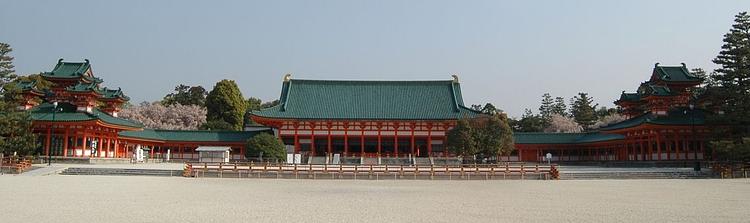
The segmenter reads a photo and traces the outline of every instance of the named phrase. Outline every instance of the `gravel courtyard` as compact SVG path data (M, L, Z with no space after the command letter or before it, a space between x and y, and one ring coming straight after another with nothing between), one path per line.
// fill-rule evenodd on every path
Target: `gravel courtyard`
M501 181L413 181L409 180L389 181L310 180L242 179L195 179L176 177L60 176L19 176L5 175L0 177L1 194L0 203L2 222L509 222L513 221L532 222L750 222L750 180L606 180L560 181L513 180Z

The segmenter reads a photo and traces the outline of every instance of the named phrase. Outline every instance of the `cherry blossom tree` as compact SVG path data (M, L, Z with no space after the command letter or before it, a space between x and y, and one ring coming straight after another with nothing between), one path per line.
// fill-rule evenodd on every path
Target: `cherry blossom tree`
M618 113L613 113L602 117L595 123L588 128L590 129L596 129L624 121L628 118Z
M138 105L129 107L124 109L118 114L122 118L128 119L142 123L147 128L171 130L195 130L206 122L206 115L207 111L205 107L194 105L188 105L174 104L166 106L158 102L151 103L143 102Z
M569 117L563 116L559 114L550 114L550 120L549 124L544 130L544 132L567 133L579 133L583 131L583 127L579 124L573 119Z

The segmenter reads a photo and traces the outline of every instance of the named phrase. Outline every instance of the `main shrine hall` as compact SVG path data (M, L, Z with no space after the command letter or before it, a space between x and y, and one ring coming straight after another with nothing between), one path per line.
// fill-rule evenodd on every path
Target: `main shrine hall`
M465 106L457 75L445 80L401 81L323 80L296 79L287 74L282 80L278 106L247 113L250 120L263 126L245 131L165 130L146 128L140 123L118 117L118 113L129 99L120 88L103 87L103 80L95 76L90 62L68 62L61 59L51 71L42 73L41 78L54 84L47 90L42 90L36 81L21 82L23 101L19 109L28 110L33 121L33 130L39 137L40 153L60 158L132 158L136 148L146 148L150 158L162 158L168 155L173 159L198 160L197 148L201 146L231 146L231 160L245 160L246 140L261 132L272 133L282 141L288 154L299 154L305 157L327 157L335 154L348 157L454 157L445 148L446 132L453 128L459 119L471 119L484 115ZM514 133L516 151L499 156L497 160L535 162L544 160L545 154L551 154L555 162L598 161L642 161L703 160L708 130L705 125L706 114L720 111L703 110L700 98L696 98L692 89L701 83L702 79L691 74L685 66L665 66L656 64L647 80L640 84L633 93L623 92L616 103L627 120L584 133Z

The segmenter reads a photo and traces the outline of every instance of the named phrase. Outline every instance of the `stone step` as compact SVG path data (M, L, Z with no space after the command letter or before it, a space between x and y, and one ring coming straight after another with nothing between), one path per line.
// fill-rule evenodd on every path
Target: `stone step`
M702 173L684 172L589 172L569 173L561 172L561 179L572 179L576 180L585 179L700 179L711 178L711 176L707 174Z
M130 169L108 168L68 168L59 173L62 175L117 175L140 176L182 176L182 170L173 170L151 169Z

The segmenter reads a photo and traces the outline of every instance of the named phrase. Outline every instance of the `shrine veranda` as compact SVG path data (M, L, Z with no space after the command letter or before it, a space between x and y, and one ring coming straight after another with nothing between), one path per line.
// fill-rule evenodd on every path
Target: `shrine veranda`
M35 82L21 82L24 97L20 109L30 111L33 122L33 131L38 134L42 145L40 153L58 158L132 158L136 148L145 148L149 158L158 159L165 158L168 152L171 159L191 161L198 159L197 146L231 146L231 160L245 161L245 142L251 137L262 132L272 133L284 142L288 154L299 154L303 157L332 157L334 153L344 157L402 158L425 157L456 157L445 149L446 132L456 125L458 119L483 117L480 113L467 107L464 103L458 76L448 80L406 81L315 80L295 79L288 75L283 78L279 105L247 114L258 126L247 126L245 131L162 130L145 128L142 124L117 117L122 104L130 100L121 89L103 87L103 80L95 76L90 62L68 62L61 59L52 70L41 75L45 79L54 83L49 94L38 89ZM691 89L702 82L701 78L692 75L684 64L677 66L664 66L657 63L646 81L639 85L636 92L628 93L624 91L615 103L629 119L590 132L578 133L514 133L516 151L496 158L502 161L542 161L548 152L554 162L597 161L654 161L703 160L708 129L705 124L706 113L718 112L709 106L707 110L690 107ZM54 101L58 104L44 103L39 101ZM699 97L694 103L705 103Z

